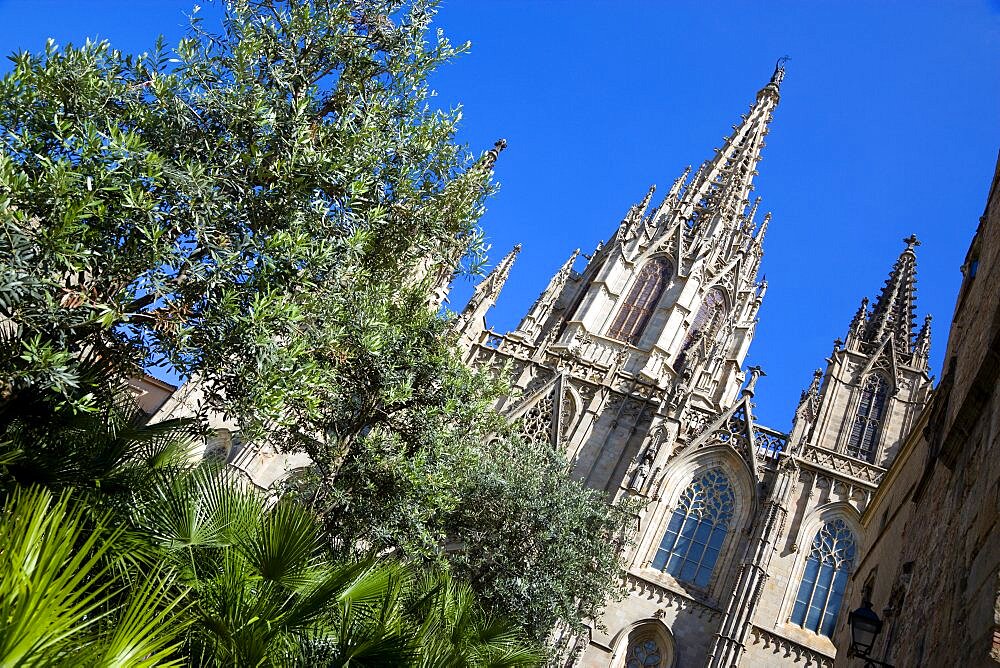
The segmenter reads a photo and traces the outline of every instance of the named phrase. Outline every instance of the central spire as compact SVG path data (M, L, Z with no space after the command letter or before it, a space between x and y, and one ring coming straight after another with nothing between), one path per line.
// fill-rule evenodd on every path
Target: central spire
M745 222L745 212L750 202L750 195L754 188L753 182L775 108L780 100L780 86L785 76L786 57L779 59L768 83L758 91L754 102L746 114L742 115L740 124L735 126L713 158L702 164L680 198L679 213L690 229L693 242L711 239L724 230Z

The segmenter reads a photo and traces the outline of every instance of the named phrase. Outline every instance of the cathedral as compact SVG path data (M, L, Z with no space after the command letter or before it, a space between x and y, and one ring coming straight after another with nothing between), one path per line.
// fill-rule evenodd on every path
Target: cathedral
M932 385L928 370L931 318L915 323L916 237L910 236L873 301L866 297L835 343L824 368L814 372L790 421L790 432L756 423L753 401L763 370L743 366L768 284L758 277L770 215L758 215L760 198L750 199L764 141L779 100L784 69L781 63L722 147L693 174L686 169L657 205L653 188L629 210L610 239L588 256L573 252L514 330L503 335L487 328L484 315L495 303L520 248L508 254L478 286L454 325L468 363L481 368L512 369L516 391L498 407L518 423L525 436L565 451L575 477L614 500L635 496L643 502L635 520L635 538L626 555L626 598L609 604L584 637L577 638L571 665L620 668L668 668L676 666L833 666L836 652L832 636L847 584L866 546L860 520L902 443L928 401Z

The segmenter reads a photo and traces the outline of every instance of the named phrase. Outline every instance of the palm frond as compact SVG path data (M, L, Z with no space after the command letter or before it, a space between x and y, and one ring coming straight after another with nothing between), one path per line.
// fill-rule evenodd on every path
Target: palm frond
M5 504L0 524L0 628L0 662L4 665L26 665L54 660L72 645L83 645L92 640L89 633L108 611L102 611L115 594L111 579L105 577L109 568L105 555L119 530L107 528L107 518L100 518L94 527L88 526L83 509L72 503L68 492L64 492L56 500L48 490L33 488L15 491Z

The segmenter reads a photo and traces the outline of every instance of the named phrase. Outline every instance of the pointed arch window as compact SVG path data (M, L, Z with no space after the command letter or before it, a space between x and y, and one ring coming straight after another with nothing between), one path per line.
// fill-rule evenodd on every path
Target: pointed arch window
M678 357L677 370L685 368L693 359L695 364L710 352L711 347L721 329L727 315L726 299L721 290L713 287L706 295L693 320Z
M702 587L707 587L728 531L735 510L735 496L730 481L721 468L713 468L698 474L682 494L652 563L653 567L669 573L678 579Z
M622 656L612 664L618 668L666 668L674 664L674 641L658 622L648 622L640 625L629 633L622 648L615 653Z
M847 446L847 454L868 461L872 461L878 444L878 440L885 411L889 385L887 380L879 374L871 374L865 379L856 415L852 425Z
M634 345L637 344L657 304L673 273L673 268L670 262L664 258L653 258L642 267L633 286L619 310L609 332L609 336Z
M838 519L825 524L816 535L809 553L791 617L793 623L819 634L832 637L838 613L856 555L856 541L853 533L843 519Z
M655 639L651 637L645 637L631 642L627 650L625 661L625 668L658 668L662 665L663 651L659 646Z

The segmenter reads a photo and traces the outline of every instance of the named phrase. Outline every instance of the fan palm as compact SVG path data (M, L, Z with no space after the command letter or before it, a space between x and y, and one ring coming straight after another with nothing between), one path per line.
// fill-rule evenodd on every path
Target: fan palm
M179 665L172 656L181 643L185 622L185 594L174 586L173 578L157 569L139 581L129 583L115 564L114 550L120 545L123 530L114 526L107 515L88 518L88 508L73 501L68 491L55 498L48 490L37 488L17 490L6 499L0 525L0 666L86 665L91 666L150 666Z

